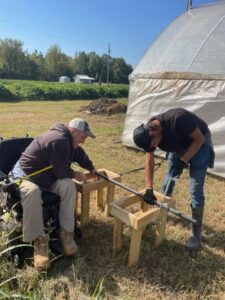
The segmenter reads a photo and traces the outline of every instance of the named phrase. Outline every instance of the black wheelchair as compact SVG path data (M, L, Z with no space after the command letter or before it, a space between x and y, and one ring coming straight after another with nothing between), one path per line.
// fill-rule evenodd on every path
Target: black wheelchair
M6 251L7 256L11 258L16 266L19 267L23 265L25 259L31 256L33 252L32 247L23 247L26 243L22 243L22 226L23 210L20 201L20 191L16 180L10 177L10 171L11 171L23 152L33 139L29 137L20 138L2 139L0 141L0 230L2 249L4 244L7 247L8 251ZM42 192L43 206L43 220L45 229L49 236L49 249L54 255L58 255L62 254L62 249L59 240L59 209L60 197L54 193L46 192ZM75 225L75 235L77 238L81 238L81 230Z

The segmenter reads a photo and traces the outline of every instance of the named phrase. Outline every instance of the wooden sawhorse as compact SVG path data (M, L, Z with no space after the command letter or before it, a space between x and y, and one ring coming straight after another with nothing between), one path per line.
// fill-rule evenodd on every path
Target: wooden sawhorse
M90 199L91 192L96 191L97 206L102 208L108 216L110 207L109 204L114 201L115 189L115 184L112 183L102 178L98 178L94 181L90 172L85 173L87 180L86 184L75 180L76 187L77 191L80 195L81 201L81 207L80 222L82 227L88 224L89 222ZM113 172L106 169L99 169L98 172L99 173L112 179L116 181L121 182L121 176ZM103 190L105 187L107 190L106 195L106 199L104 199L104 195Z
M155 246L159 246L161 243L164 237L167 218L167 210L155 206L151 206L144 202L140 196L134 195L133 194L129 196L117 201L111 202L111 209L110 213L114 218L113 246L113 250L116 252L122 249L122 230L124 224L128 225L131 229L131 241L130 245L128 265L131 266L135 265L139 259L142 233L147 225L151 223L156 223L155 238ZM175 207L175 202L173 199L155 191L154 192L155 196L157 197L157 201L162 202L170 207ZM139 209L134 213L130 212L129 209L132 205L136 205L139 204ZM145 191L140 191L141 194Z

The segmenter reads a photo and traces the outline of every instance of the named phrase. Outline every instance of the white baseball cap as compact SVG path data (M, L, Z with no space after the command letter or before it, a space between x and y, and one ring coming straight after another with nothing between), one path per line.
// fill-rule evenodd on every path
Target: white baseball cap
M91 131L89 125L84 119L80 118L76 118L74 119L73 119L69 122L68 127L71 128L75 128L86 134L88 136L93 138L97 138L96 137Z

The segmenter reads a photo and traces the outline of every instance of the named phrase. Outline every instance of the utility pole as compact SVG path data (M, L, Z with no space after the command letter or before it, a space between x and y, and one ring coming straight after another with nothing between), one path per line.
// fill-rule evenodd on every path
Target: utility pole
M109 65L110 55L111 49L110 48L110 44L108 44L108 49L107 64L107 84L108 86L109 78Z
M192 0L188 0L187 3L187 11L191 9L192 7Z

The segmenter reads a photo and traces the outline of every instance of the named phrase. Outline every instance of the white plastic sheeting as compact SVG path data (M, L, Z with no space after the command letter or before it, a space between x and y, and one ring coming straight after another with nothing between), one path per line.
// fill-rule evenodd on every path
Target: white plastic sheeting
M205 5L197 8L191 9L179 17L164 30L149 48L131 75L133 77L140 74L152 74L162 72L194 72L204 74L220 74L225 75L225 43L225 0L217 4L211 5Z
M221 177L225 178L225 0L216 4L204 6L189 10L169 26L158 38L147 51L133 72L130 76L130 88L128 106L125 122L122 140L126 146L135 147L132 136L134 128L143 123L149 120L150 117L167 110L171 108L182 107L193 112L205 120L211 129L214 148L216 154L215 165L213 169L209 169L209 172Z

